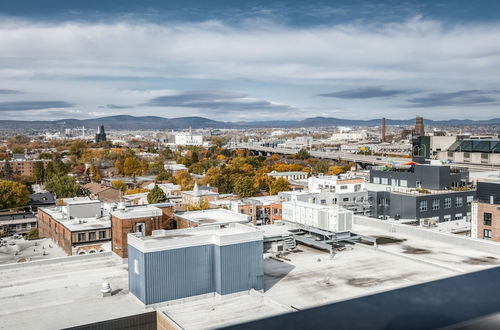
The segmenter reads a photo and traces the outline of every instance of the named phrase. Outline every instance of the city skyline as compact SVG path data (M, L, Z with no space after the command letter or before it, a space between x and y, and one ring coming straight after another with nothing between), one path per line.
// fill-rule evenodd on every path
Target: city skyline
M171 118L197 116L226 121L298 120L318 116L352 119L380 118L405 119L419 115L431 119L489 119L495 117L500 99L498 86L500 46L496 41L500 35L498 4L457 2L428 2L400 4L394 1L384 1L375 5L367 1L338 1L333 5L323 1L309 3L295 2L289 6L274 2L257 2L251 5L220 1L198 4L194 2L164 4L152 0L139 5L127 0L118 6L90 2L72 4L56 1L41 5L31 1L18 3L7 1L0 4L0 41L3 46L0 76L0 114L4 120L50 120L70 118L84 119L123 114L138 116L147 115Z

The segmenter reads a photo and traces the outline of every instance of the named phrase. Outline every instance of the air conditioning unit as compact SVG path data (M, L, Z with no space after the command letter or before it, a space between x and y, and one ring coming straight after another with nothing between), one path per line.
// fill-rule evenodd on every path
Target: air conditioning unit
M275 253L283 252L284 251L284 247L282 243L272 243L271 247L271 251Z

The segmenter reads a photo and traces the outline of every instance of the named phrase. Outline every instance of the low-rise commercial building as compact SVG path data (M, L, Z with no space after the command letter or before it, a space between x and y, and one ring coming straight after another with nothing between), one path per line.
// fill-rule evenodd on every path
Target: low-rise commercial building
M500 166L500 139L466 139L457 141L450 146L446 151L437 152L437 159L444 161L449 161L457 163L462 163L484 165Z
M267 175L276 179L283 178L289 181L292 180L302 180L307 179L309 173L300 171L282 172L273 171L269 173Z
M129 292L139 299L143 304L148 305L190 297L216 295L225 295L254 289L262 291L264 274L263 265L263 235L261 231L241 224L231 224L226 227L212 226L167 231L163 230L153 232L152 236L144 236L136 234L130 234L128 239L129 245Z

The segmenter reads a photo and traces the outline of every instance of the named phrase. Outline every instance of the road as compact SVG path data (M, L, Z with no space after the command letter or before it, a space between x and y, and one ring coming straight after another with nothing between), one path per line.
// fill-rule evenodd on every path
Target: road
M341 160L372 165L384 165L391 162L402 163L410 161L408 158L396 157L376 156L343 152L308 151L310 155L316 158L319 158L335 160ZM273 153L289 155L297 153L297 149L276 148L268 147L264 147L257 144L237 144L229 146L230 149L237 149L239 148L269 153ZM480 165L476 164L452 163L451 166L468 168L469 170L476 171L487 171L500 170L500 166Z

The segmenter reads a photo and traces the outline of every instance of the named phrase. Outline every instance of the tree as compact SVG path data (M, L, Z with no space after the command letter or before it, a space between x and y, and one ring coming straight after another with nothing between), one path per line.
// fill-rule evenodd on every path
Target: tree
M33 177L35 180L35 181L39 182L44 180L45 171L44 164L42 161L35 161L33 167Z
M4 173L4 177L8 179L12 178L13 172L12 167L9 161L7 160L6 159L3 171Z
M311 157L310 153L305 149L303 148L297 152L294 157L297 159L301 159L304 160L309 158Z
M55 194L57 198L68 198L75 197L81 195L81 191L80 186L73 177L70 177L66 175L61 176L59 175L54 175L45 182L45 188Z
M125 195L130 195L135 194L148 192L148 190L144 188L139 187L137 188L132 189L128 189L125 191Z
M325 174L328 173L330 165L330 162L327 160L319 160L314 166L313 170L315 174L319 174L321 173Z
M127 188L127 186L123 180L116 180L112 182L112 186L116 189L123 191L125 191Z
M92 181L96 182L100 182L101 180L101 176L99 172L99 171L96 166L92 163L90 166L89 170L91 178Z
M152 204L156 203L160 203L165 201L166 200L166 196L163 190L157 185L155 185L153 189L148 193L147 197L148 203Z
M3 180L0 180L0 209L7 209L25 206L28 204L30 197L29 191L27 187L21 183Z
M114 163L114 166L120 176L121 175L123 174L123 164L121 160L117 159Z
M349 166L340 166L336 165L334 166L330 166L328 170L328 174L331 175L338 175L346 172L349 170Z
M283 178L280 178L278 179L272 183L271 188L271 195L275 195L283 191L289 191L290 189L290 184L287 180Z
M125 158L125 160L123 166L123 174L126 176L136 176L142 174L141 162L135 157L130 156L130 157Z
M173 175L171 173L164 170L161 170L156 177L156 181L172 181L173 179Z
M181 186L181 190L185 190L184 191L193 189L194 183L194 182L191 176L188 171L180 171L176 173L175 178L176 183Z
M238 194L242 198L254 196L256 191L255 192L254 183L254 178L250 176L240 176L236 181L234 185L234 192Z
M85 142L86 141L78 140L72 143L69 148L69 153L78 157L82 157L81 156L87 146Z

